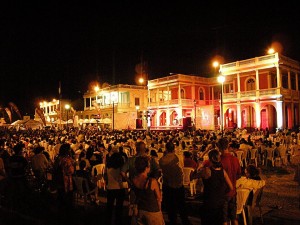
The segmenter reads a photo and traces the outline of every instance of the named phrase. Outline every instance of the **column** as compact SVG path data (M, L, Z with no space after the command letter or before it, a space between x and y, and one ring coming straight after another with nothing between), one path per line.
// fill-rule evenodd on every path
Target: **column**
M237 127L240 128L241 128L242 124L241 109L241 105L239 100L237 103Z
M277 128L278 128L282 129L283 127L283 104L282 99L277 99L276 102L277 119Z
M255 81L256 87L256 96L258 99L259 95L259 73L257 69L256 72L256 83Z
M178 102L179 106L183 107L182 106L181 97L181 86L182 85L178 84Z
M161 110L157 110L156 117L156 125L157 127L160 126L160 116Z
M280 94L280 88L282 87L282 83L280 71L279 66L280 65L276 64L276 69L277 83L277 94Z
M256 128L258 128L258 130L261 126L261 112L260 114L261 109L259 100L257 100L257 102L255 104L256 120Z
M288 87L291 91L291 74L289 69L288 74Z
M192 98L193 100L196 99L195 86L195 84L193 84L191 88L193 88L191 90L192 94ZM199 98L198 97L198 99L199 99Z
M170 126L170 109L167 109L166 112L166 126Z

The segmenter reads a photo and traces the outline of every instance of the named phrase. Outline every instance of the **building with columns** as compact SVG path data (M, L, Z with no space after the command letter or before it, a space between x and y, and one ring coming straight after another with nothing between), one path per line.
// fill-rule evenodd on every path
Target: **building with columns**
M282 55L276 53L272 54L220 65L219 73L225 78L223 85L219 83L216 76L208 78L204 77L179 74L175 74L169 76L148 81L149 102L148 107L150 119L150 129L162 129L181 128L185 126L190 126L190 120L197 128L206 129L214 129L219 128L222 123L225 129L237 127L251 130L257 128L268 129L274 133L277 129L281 129L286 128L291 129L299 126L299 80L300 66L298 62ZM223 112L223 116L220 116L220 112ZM221 105L221 95L223 100Z
M117 129L137 129L137 119L141 122L140 127L146 129L147 125L145 118L138 118L142 114L146 114L147 106L147 86L135 85L119 84L117 85L108 86L101 88L98 90L87 91L83 96L84 100L84 110L77 112L78 117L84 121L86 119L91 119L95 118L100 125L104 128Z

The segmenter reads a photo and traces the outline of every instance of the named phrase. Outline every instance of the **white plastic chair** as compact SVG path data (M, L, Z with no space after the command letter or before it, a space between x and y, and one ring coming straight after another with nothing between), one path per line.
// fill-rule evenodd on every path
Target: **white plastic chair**
M243 167L243 156L244 152L239 150L235 152L239 161L241 167Z
M196 195L196 180L194 179L191 180L191 175L194 171L194 169L189 167L183 167L183 183L184 187L188 187L190 189L190 193L192 197L195 193Z
M275 165L274 149L275 148L268 148L266 149L267 151L266 166L268 165L268 161L271 161L272 166L274 167Z
M105 165L103 162L102 164L98 164L93 166L92 168L91 175L94 177L98 176L97 177L97 187L100 188L104 188L105 191L104 171L105 173Z
M263 217L261 204L263 192L263 189L264 187L257 189L253 196L252 203L251 201L250 205L247 205L248 213L248 217L249 225L252 225L253 223L253 213L255 208L258 208L261 221L261 224L265 223L264 222Z
M252 163L254 161L256 168L258 166L257 153L257 149L253 148L254 149L250 149L250 158L249 162Z
M237 188L237 215L242 215L243 217L243 221L244 225L247 225L247 220L245 210L247 200L249 196L251 190L246 188Z

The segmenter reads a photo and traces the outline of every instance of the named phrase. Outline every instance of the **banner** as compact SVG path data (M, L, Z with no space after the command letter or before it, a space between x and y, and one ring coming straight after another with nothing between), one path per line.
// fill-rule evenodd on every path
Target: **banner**
M46 122L43 110L39 108L36 108L35 110L37 114L38 114L42 121L44 125L45 126L46 126Z
M20 112L18 108L13 102L9 102L8 104L14 111L19 117L21 120L22 118L22 117Z
M6 107L5 110L9 118L11 124L12 120L12 114L10 110L8 110L10 109Z

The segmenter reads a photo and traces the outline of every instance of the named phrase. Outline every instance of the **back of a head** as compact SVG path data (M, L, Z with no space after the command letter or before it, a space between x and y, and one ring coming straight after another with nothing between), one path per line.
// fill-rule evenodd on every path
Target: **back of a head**
M5 140L4 139L0 139L0 147L4 147L5 145Z
M17 155L22 152L23 146L23 145L19 143L17 144L13 147L13 150L16 155Z
M251 164L249 164L246 169L249 175L250 180L251 179L255 179L255 180L259 179L259 173L260 173L258 169L255 165Z
M124 160L122 156L119 152L114 152L107 160L107 168L112 168L116 169L121 168L124 164Z
M134 164L136 172L138 173L136 174L139 174L143 172L144 172L147 167L150 167L150 163L149 158L148 156L140 156L136 157Z
M34 149L34 153L37 154L38 154L44 151L44 147L40 146L38 146Z
M59 155L62 156L66 156L70 154L70 144L66 143L63 143L60 147L59 151Z
M166 150L169 152L174 152L175 147L173 143L170 141L166 143Z
M191 153L188 151L184 151L183 154L185 158L187 158L191 157Z
M142 154L146 152L146 146L145 142L141 141L137 141L139 142L136 142L136 151L138 154Z
M83 159L82 159L79 164L79 168L82 170L84 170L86 166L86 161Z
M221 163L220 152L218 150L214 149L210 151L209 150L208 157L209 155L209 159L214 166L217 167L221 167Z
M219 139L219 140L217 145L220 151L223 151L227 149L228 147L229 142L227 138L223 138Z

